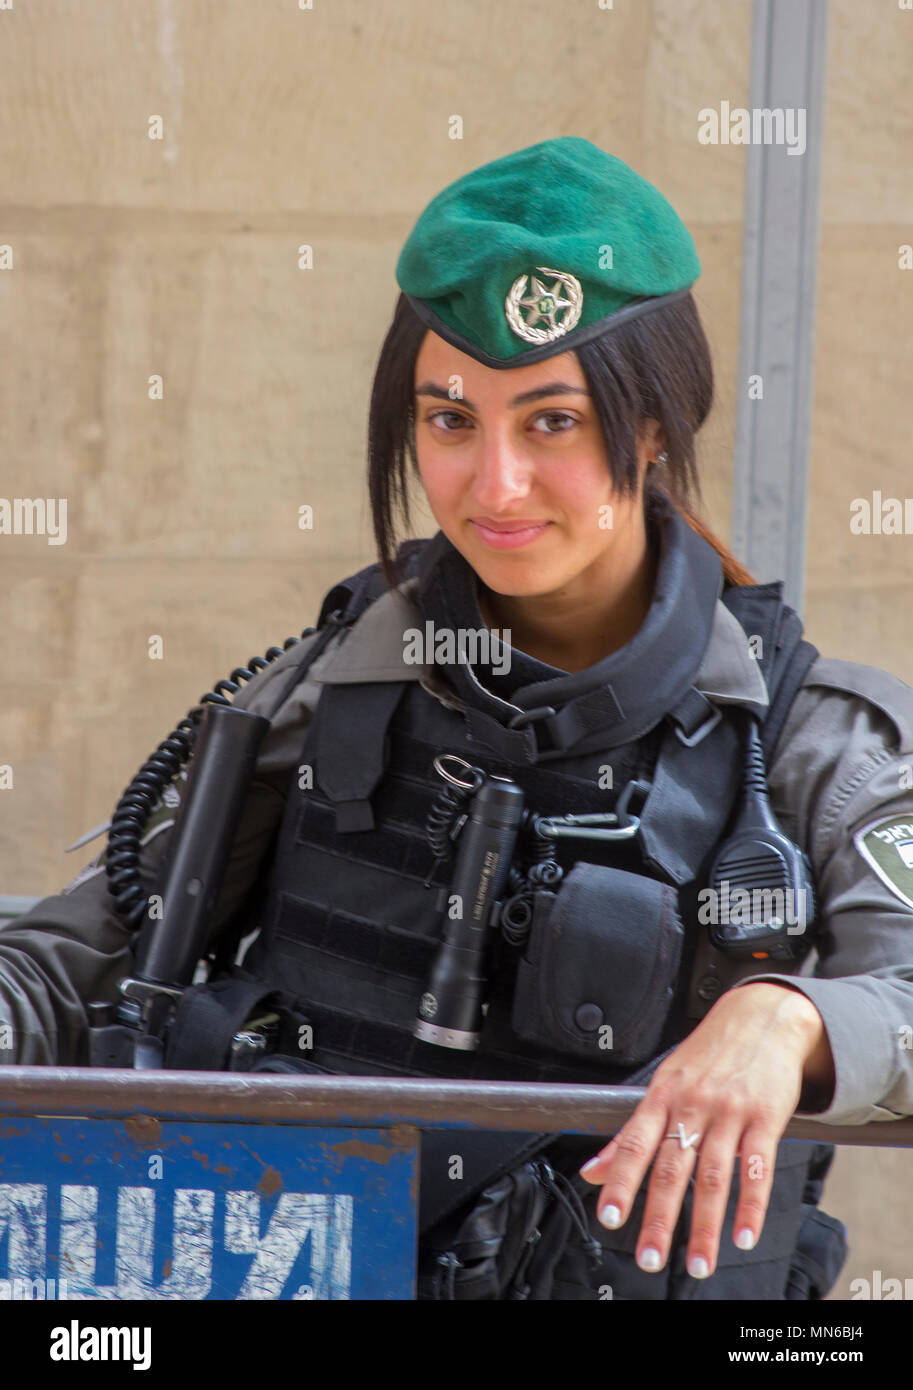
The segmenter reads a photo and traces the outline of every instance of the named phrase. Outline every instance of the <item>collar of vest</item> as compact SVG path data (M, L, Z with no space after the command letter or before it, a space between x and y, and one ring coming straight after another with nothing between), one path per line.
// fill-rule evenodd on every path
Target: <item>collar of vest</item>
M479 685L469 665L460 667L463 689L470 681L470 698L464 700L444 675L451 667L407 661L410 643L421 634L433 651L435 623L425 617L429 581L444 582L458 564L473 573L441 531L429 542L419 574L384 594L364 611L343 641L312 668L314 681L335 685L419 681L440 698L483 724L489 739L500 727L504 734L532 738L531 723L541 721L552 749L564 751L597 732L605 747L619 746L643 735L668 713L684 742L696 742L720 718L714 704L742 704L763 717L769 703L766 685L743 628L721 599L722 577L719 556L687 523L678 511L670 507L660 518L661 551L653 603L640 629L625 646L588 669L519 688L508 703Z

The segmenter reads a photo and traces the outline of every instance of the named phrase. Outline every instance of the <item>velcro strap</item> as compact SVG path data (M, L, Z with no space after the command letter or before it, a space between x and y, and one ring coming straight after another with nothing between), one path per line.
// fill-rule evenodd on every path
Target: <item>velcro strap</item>
M230 1050L233 1038L258 1004L271 998L273 992L261 981L232 976L219 980L190 987L184 991L168 1035L164 1063L167 1068L186 1070L223 1070L228 1068Z
M335 805L337 830L343 833L373 829L375 824L370 799L383 772L386 752L386 730L407 685L403 681L328 685L317 705L315 716L315 776L321 791Z
M600 689L570 700L544 722L556 749L567 750L595 731L604 729L608 732L625 718L625 712L612 686L607 684Z

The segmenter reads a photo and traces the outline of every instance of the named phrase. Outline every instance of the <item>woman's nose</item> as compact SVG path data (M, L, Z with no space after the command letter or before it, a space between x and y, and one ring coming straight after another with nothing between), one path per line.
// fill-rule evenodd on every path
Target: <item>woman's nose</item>
M477 501L488 515L496 515L511 503L526 496L530 489L532 463L511 441L503 438L486 441L481 448L477 462L473 490Z

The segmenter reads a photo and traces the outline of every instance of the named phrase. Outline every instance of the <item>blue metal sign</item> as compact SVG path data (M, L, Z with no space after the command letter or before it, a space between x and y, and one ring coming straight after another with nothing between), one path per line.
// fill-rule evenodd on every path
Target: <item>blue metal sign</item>
M122 1120L69 1117L0 1118L0 1297L87 1300L414 1299L415 1289L419 1130L406 1126L366 1129L165 1120L141 1115Z

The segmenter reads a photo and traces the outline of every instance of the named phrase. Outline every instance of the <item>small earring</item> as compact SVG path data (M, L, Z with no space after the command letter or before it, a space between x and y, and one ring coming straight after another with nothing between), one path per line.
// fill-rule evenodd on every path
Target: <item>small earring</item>
M668 455L664 450L658 454L656 461L655 459L656 464L662 467L665 466L668 461Z

